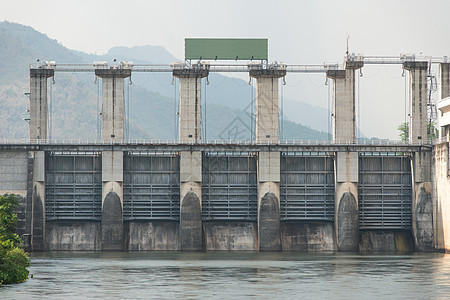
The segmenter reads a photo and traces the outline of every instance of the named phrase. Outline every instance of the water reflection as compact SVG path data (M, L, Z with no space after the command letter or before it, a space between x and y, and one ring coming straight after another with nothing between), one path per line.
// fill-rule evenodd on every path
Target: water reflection
M0 286L0 299L42 299L55 298L74 299L91 298L106 299L115 298L138 299L247 298L257 296L261 298L288 299L296 298L309 299L322 299L326 298L341 299L448 299L450 295L450 256L441 254L383 255L315 254L293 253L222 252L202 253L160 252L121 253L109 252L89 253L69 252L32 253L32 266L30 270L35 277L20 285Z

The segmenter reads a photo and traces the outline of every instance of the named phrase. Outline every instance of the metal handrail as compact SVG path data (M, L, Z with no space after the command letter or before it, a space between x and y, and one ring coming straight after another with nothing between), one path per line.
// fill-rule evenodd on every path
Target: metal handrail
M423 141L412 143L407 141L393 140L364 140L350 141L342 140L338 141L326 140L287 140L275 141L269 140L265 141L237 140L202 140L198 141L188 140L167 140L159 139L155 140L139 139L120 139L111 140L85 139L6 139L0 140L0 145L10 145L14 144L21 145L253 145L257 146L274 145L305 145L309 146L332 145L345 146L349 145L354 146L420 146L437 144L450 141L446 138L437 139L431 143Z

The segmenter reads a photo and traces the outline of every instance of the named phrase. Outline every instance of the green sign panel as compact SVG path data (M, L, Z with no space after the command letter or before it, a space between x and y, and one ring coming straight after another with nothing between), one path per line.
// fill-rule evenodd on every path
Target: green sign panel
M213 38L209 39L199 38L185 38L185 59L188 60L246 60L268 60L268 39L223 39Z

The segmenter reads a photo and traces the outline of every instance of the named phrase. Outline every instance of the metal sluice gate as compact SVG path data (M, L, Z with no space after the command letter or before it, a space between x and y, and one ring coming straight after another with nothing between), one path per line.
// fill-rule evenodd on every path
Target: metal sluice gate
M46 216L46 220L73 220L71 219L101 220L102 208L101 209L102 197L102 192L101 155L98 153L62 153L48 152L46 156L46 185L45 189L46 197L45 202Z
M359 183L358 187L359 217L359 221L360 229L386 229L409 230L411 226L412 177L411 172L411 158L397 154L393 155L366 155L360 152L359 163Z
M240 153L238 152L231 155L228 152L226 155L218 153L204 153L202 160L202 220L225 220L248 221L257 221L257 157L255 153Z
M309 155L293 153L282 153L281 159L280 188L280 219L286 221L290 220L297 221L309 220L310 221L334 221L334 161L333 156L327 155Z
M124 220L179 220L180 216L180 157L177 155L143 155L128 153L124 153L124 193L123 212Z

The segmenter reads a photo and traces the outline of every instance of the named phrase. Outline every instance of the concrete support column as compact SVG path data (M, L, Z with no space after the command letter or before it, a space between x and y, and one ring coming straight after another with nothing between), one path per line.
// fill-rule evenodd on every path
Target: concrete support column
M441 63L440 66L440 73L441 93L440 98L442 99L446 98L450 96L450 63Z
M345 70L327 70L327 77L333 79L333 93L334 101L332 118L333 136L333 141L339 143L352 143L356 142L356 120L355 97L355 70L359 69L363 67L363 61L347 61L345 64Z
M411 208L412 210L412 231L414 238L416 251L421 251L426 252L434 250L433 208L432 197L433 192L431 179L432 151L420 151L414 153L412 165L413 179L413 196Z
M258 176L258 229L259 251L281 251L280 220L280 152L259 152L257 176Z
M422 61L403 62L403 68L409 71L410 77L410 115L409 138L410 143L416 143L427 142L427 123L428 119L427 114L427 78L428 62Z
M250 76L257 79L256 90L256 142L268 142L277 143L279 138L278 135L279 119L278 121L279 113L279 102L278 79L286 75L285 65L279 65L277 69L250 69Z
M123 151L102 151L102 219L101 223L102 231L102 250L124 250L123 235Z
M209 75L209 65L201 64L201 68L185 69L173 69L173 76L179 78L180 82L179 117L179 142L199 142L201 139L201 79Z
M357 152L337 152L335 162L336 181L335 186L335 231L338 251L349 251L354 252L359 251L359 233L358 188L358 168L359 158Z
M439 144L435 144L434 150L435 156L435 182L436 194L433 207L434 207L433 221L434 225L434 243L436 246L436 250L445 251L446 253L450 253L450 179L450 175L449 144L447 141Z
M37 151L32 153L33 157L33 177L32 184L33 188L32 193L32 208L31 235L31 250L44 250L45 226L45 151Z
M29 132L29 136L30 140L43 139L47 139L47 122L48 124L47 115L47 79L54 76L54 69L30 69L30 111Z
M442 100L438 102L438 107L441 112L441 114L438 119L439 119L439 126L440 124L439 131L440 131L439 138L449 141L450 139L450 117L448 113L449 109L448 102L450 102L450 98L442 101L445 97L446 98L450 97L450 63L440 63L440 99Z
M131 69L125 68L116 68L112 67L109 69L96 69L95 72L96 76L102 78L102 139L105 141L120 140L124 140L124 78L131 77Z
M202 250L202 207L201 202L202 196L201 192L202 172L202 153L198 151L192 152L186 152L184 151L180 153L180 224L181 250L188 251L198 251Z

